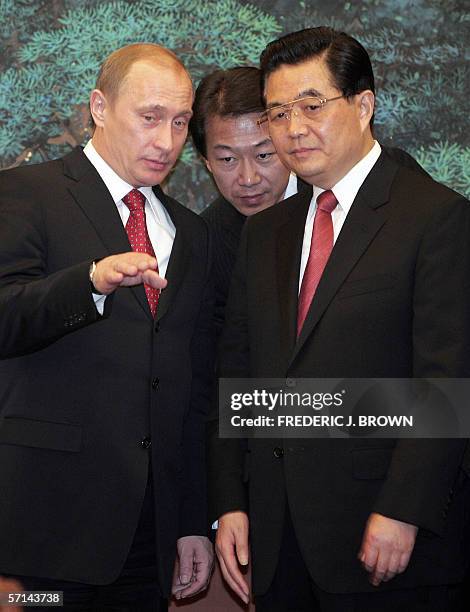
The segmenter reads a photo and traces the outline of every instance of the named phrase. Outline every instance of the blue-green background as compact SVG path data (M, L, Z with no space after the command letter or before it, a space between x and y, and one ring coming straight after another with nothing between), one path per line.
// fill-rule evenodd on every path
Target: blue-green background
M469 69L467 64L470 16L469 1L415 0L310 1L288 0L247 2L234 0L117 0L0 0L0 168L54 158L89 138L88 96L103 58L117 47L136 41L156 42L172 48L183 60L197 83L204 74L218 67L257 63L264 44L284 33L305 27L328 24L351 33L363 43L371 55L377 80L376 134L381 142L405 148L438 180L470 197L470 145L467 126ZM201 210L215 194L212 182L188 142L176 169L169 178L166 189L190 208Z

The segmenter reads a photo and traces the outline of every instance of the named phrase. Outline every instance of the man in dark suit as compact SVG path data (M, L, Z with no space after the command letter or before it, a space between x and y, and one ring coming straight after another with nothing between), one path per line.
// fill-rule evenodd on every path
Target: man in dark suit
M211 229L214 260L213 268L216 296L216 323L218 336L222 329L232 273L243 227L247 218L301 191L308 191L308 184L301 180L280 161L269 134L267 122L260 123L259 119L264 109L261 87L261 71L253 66L241 66L225 70L217 70L204 77L196 89L193 112L189 128L196 148L202 157L215 182L220 194L201 214ZM399 163L420 172L425 172L412 156L399 148L387 148L387 152Z
M0 176L0 358L0 491L0 573L17 577L27 589L64 590L66 603L79 609L166 610L177 551L180 565L173 580L173 593L182 598L206 588L212 565L212 550L207 536L204 423L211 391L213 364L213 293L211 288L208 229L199 217L165 195L159 186L176 161L187 134L193 98L191 78L173 53L157 45L135 44L116 51L104 63L89 102L95 128L91 143L56 161L7 171Z
M232 272L243 226L247 218L297 192L297 178L280 160L270 139L267 124L259 125L259 118L264 108L261 94L260 71L256 67L243 66L224 70L216 70L203 78L196 90L190 129L194 144L204 161L215 182L220 194L201 214L211 228L214 259L214 277L216 293L216 321L218 334L222 327Z
M373 138L374 82L369 56L362 46L349 36L325 27L296 32L271 43L262 54L261 63L270 134L281 160L312 187L308 196L301 194L250 219L246 225L233 278L221 348L221 374L229 377L310 378L468 377L470 370L470 211L467 200L429 178L396 164ZM250 594L237 562L248 564L248 531L250 535L256 610L403 610L453 610L456 589L449 587L462 581L464 565L461 534L467 511L464 501L469 483L460 467L465 443L459 440L329 439L250 440L246 442L218 438L215 428L211 436L212 493L219 521L216 547L226 581L246 602Z

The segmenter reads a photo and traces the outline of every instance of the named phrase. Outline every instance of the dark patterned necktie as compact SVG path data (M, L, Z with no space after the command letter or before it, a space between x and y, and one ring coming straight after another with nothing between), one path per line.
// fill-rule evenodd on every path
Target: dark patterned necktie
M317 210L315 216L309 255L302 281L298 304L297 331L297 337L299 336L316 290L329 257L333 247L334 236L333 231L333 227L331 214L338 202L331 189L321 193L317 199Z
M146 253L154 257L156 256L148 234L146 222L145 209L145 204L146 198L139 190L134 189L121 199L129 209L130 214L125 227L133 251L141 253ZM144 283L145 291L150 309L153 317L155 317L159 298L160 291Z

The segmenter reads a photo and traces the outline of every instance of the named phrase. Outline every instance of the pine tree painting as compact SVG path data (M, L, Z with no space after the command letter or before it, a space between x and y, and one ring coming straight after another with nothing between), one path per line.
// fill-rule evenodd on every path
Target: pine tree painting
M0 0L0 168L58 157L78 144L84 144L90 136L88 97L102 59L115 49L129 43L143 41L160 43L174 50L189 69L196 84L203 75L218 67L225 68L242 64L257 64L260 52L269 41L283 33L304 27L327 24L345 30L358 38L370 52L377 78L378 100L375 123L377 136L384 143L402 147L412 153L434 177L466 195L470 195L470 150L467 124L468 106L467 97L469 69L465 62L467 51L465 43L470 17L468 3L456 0L363 0L356 2L332 0L328 3L297 0L258 1L226 0ZM211 181L189 142L165 188L193 210L201 210L215 193Z

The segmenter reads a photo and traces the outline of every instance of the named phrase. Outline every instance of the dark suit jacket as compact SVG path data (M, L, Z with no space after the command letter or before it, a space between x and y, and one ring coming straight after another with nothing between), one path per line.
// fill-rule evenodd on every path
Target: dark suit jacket
M357 195L329 259L298 341L295 334L300 260L305 220L312 194L296 196L251 218L245 227L230 294L221 351L221 375L233 377L351 377L467 377L470 372L470 209L465 199L427 177L398 165L383 152ZM464 440L335 439L267 440L256 439L245 442L219 439L213 431L211 438L212 507L217 516L235 509L249 510L254 570L254 592L259 595L267 589L275 572L287 499L302 553L314 581L329 592L356 592L373 590L356 557L368 515L374 511L421 527L408 571L379 588L384 589L457 581L462 575L463 553L460 538L467 510L461 500L466 481L460 469ZM248 480L249 493L247 497L243 480Z
M108 584L118 576L134 536L145 491L150 457L155 495L156 541L160 585L165 596L169 593L177 537L207 532L204 451L204 421L210 394L213 365L213 293L211 289L208 230L203 220L155 188L177 229L167 273L168 287L162 292L155 321L151 316L143 286L119 289L106 299L104 317L98 315L91 293L88 272L91 260L131 250L124 227L106 185L79 148L62 159L35 166L18 168L0 174L0 481L0 573L31 575L96 584ZM142 445L143 438L151 438L151 452Z
M225 318L225 309L230 287L232 274L236 259L243 227L247 218L243 215L231 204L220 195L200 215L208 223L212 236L213 272L216 299L215 300L215 316L217 336L220 336ZM410 154L401 149L390 147L383 147L387 154L399 164L421 173L428 175ZM298 177L298 191L306 191L310 187Z
M220 336L225 317L225 308L231 281L231 277L237 254L241 234L246 218L235 207L222 197L219 197L208 206L201 214L209 226L212 234L213 266L213 274L215 289L215 316L217 335Z

